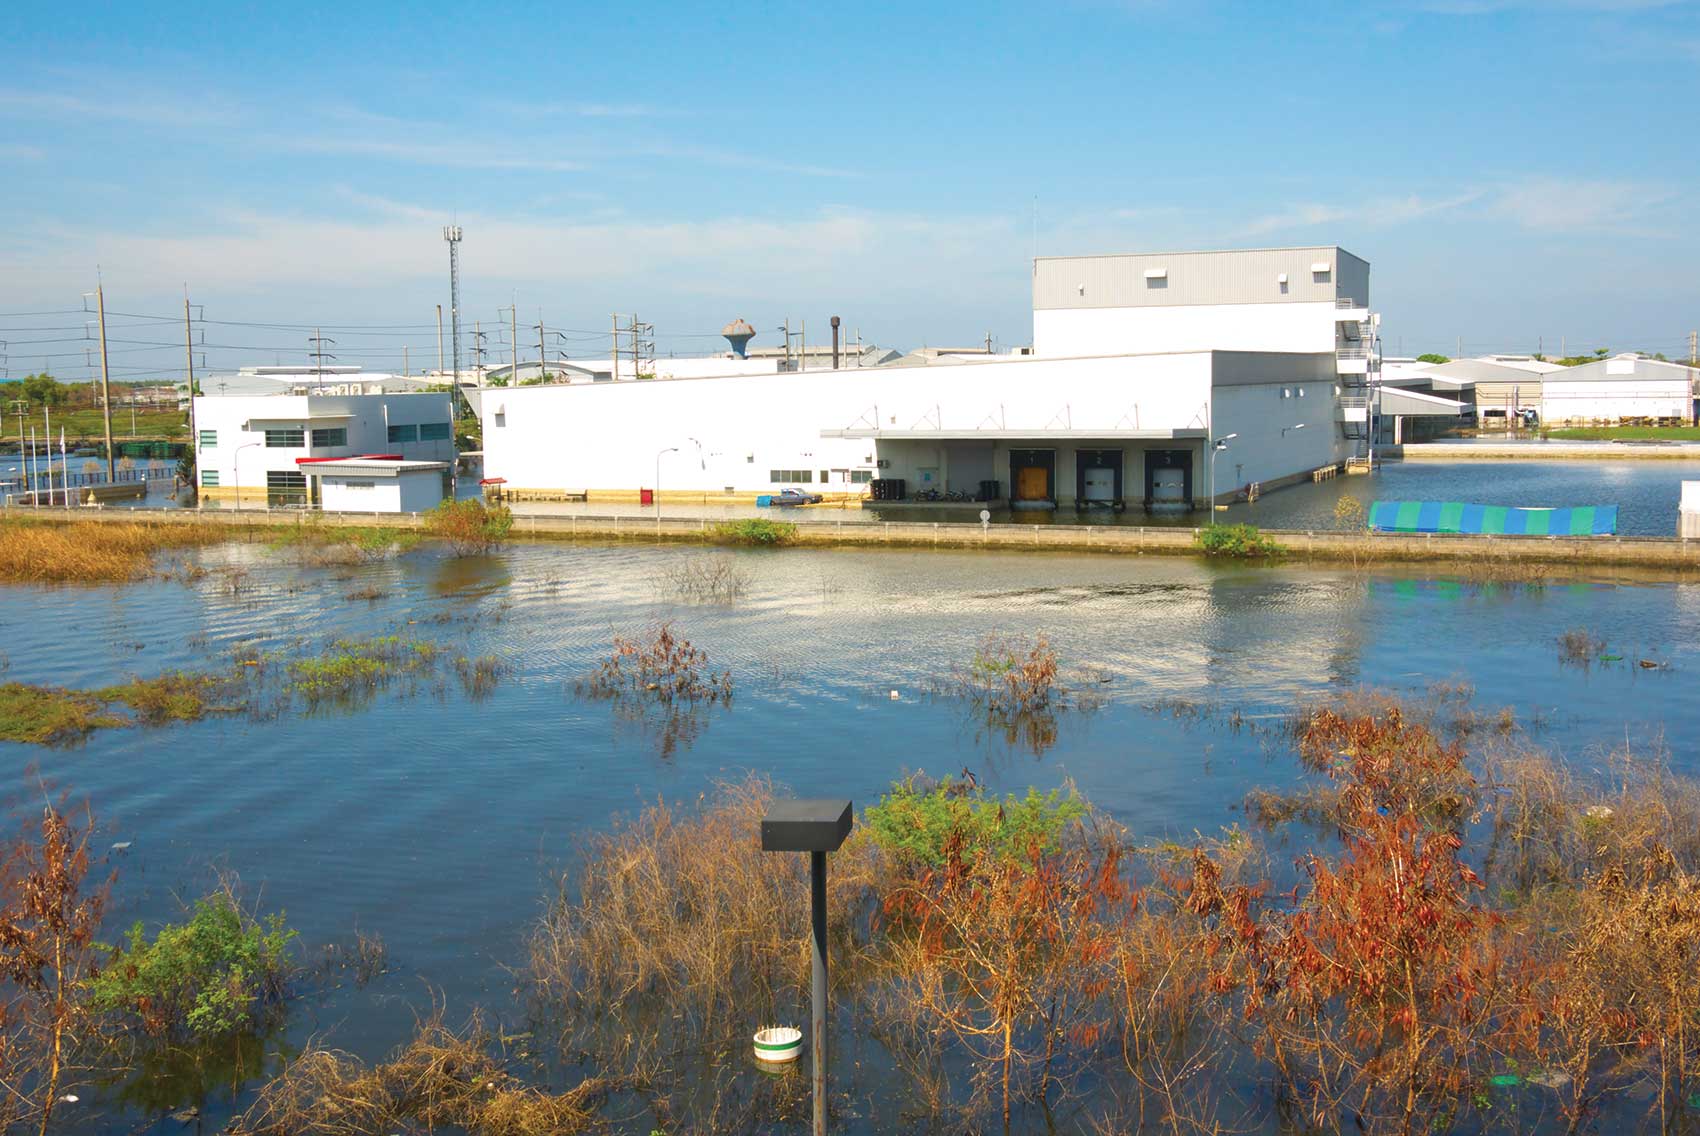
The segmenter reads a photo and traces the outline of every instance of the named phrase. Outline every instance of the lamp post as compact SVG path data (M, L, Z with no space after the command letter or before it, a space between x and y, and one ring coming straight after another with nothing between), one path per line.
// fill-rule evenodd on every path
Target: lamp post
M1283 427L1281 431L1283 438L1290 431L1297 431L1306 428L1306 423L1301 422L1290 427Z
M1215 467L1216 457L1218 453L1227 449L1230 441L1238 437L1237 432L1234 432L1215 440L1211 448L1209 476L1210 509L1212 516L1212 522L1215 509L1216 488Z
M656 532L659 537L661 530L660 466L661 457L667 453L678 452L678 447L669 447L659 451L656 456L656 471L654 497L654 501L656 509Z
M262 446L260 442L251 442L237 446L233 456L233 475L236 483L237 497L237 507L239 511L245 507L243 503L243 490L240 475L240 454L243 449Z
M812 1019L811 1042L813 1112L812 1136L826 1136L826 1015L828 994L826 948L826 856L840 847L854 823L852 801L838 799L776 800L760 823L762 851L806 851L810 854L811 876L812 974Z

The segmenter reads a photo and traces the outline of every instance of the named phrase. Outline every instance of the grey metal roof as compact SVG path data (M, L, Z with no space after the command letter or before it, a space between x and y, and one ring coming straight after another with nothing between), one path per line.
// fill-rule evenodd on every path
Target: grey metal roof
M1700 371L1683 364L1663 361L1637 355L1620 355L1564 369L1543 376L1548 383L1653 380L1669 381L1687 379L1692 382L1700 378Z

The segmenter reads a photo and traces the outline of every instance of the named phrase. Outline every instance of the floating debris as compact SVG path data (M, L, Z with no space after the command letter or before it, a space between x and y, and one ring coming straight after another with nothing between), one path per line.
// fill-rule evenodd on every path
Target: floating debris
M116 852L127 852L132 846L133 841L128 841L114 842L110 847L111 851Z
M1614 814L1614 810L1608 805L1599 804L1586 807L1583 814L1590 819L1602 820L1611 818Z

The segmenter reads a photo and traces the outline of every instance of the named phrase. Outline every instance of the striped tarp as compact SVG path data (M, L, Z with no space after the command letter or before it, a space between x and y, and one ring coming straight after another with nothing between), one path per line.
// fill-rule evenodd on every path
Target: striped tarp
M1368 518L1369 530L1382 532L1578 536L1616 534L1617 506L1588 506L1569 508L1525 508L1446 502L1377 501L1371 505Z

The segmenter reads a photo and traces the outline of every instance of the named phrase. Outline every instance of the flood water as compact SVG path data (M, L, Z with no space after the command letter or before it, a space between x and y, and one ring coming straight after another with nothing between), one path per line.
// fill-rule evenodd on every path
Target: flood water
M486 559L453 560L428 547L384 563L344 570L296 565L287 552L237 544L196 553L206 566L247 572L118 588L0 588L0 640L5 680L86 688L177 669L221 668L239 645L309 653L337 636L393 633L434 640L456 653L499 655L512 668L488 700L473 702L457 687L383 693L367 709L98 733L73 750L0 744L17 787L27 766L93 804L119 876L108 928L180 917L180 901L206 892L216 870L234 870L266 909L284 909L309 953L360 931L381 934L396 970L364 989L341 988L294 1003L286 1037L297 1046L312 1036L371 1059L399 1044L435 996L458 1018L477 1004L511 1017L523 939L584 837L662 797L684 801L751 770L805 795L850 796L860 809L905 772L973 773L996 791L1052 788L1068 781L1139 835L1185 837L1242 821L1238 806L1249 787L1290 783L1295 767L1223 720L1228 711L1270 720L1312 695L1363 685L1420 693L1436 682L1469 682L1481 708L1513 707L1541 741L1582 764L1623 743L1668 746L1677 769L1700 774L1700 582L1654 582L1610 575L1513 590L1392 571L1226 566L1173 558L838 550L724 552L748 578L744 597L725 606L681 603L662 582L670 569L701 549L554 545L512 546ZM928 697L929 684L969 658L984 634L1048 635L1066 667L1102 671L1103 708L1062 717L1054 745L1037 754L975 724L957 703ZM652 734L569 688L605 655L612 636L667 619L737 681L733 707L707 711L696 739L665 755ZM1560 664L1557 637L1581 626L1604 638L1626 662L1583 670ZM174 1122L118 1113L67 1131L178 1131ZM206 1131L221 1127L233 1104L228 1094L207 1105ZM1569 503L1549 485L1530 488L1547 504Z

